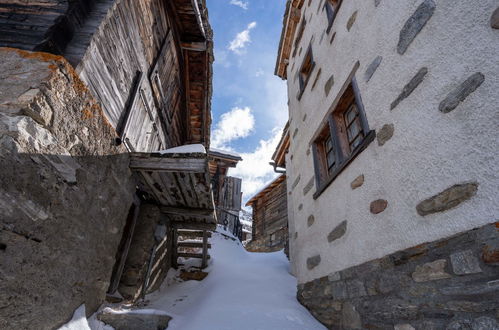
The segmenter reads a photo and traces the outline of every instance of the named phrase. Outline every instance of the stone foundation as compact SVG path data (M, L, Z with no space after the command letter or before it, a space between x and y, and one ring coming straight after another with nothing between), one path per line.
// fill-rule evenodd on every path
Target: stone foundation
M34 53L0 47L0 184L0 329L54 329L71 319L75 309L85 303L88 314L92 314L104 300L109 283L117 251L135 188L129 168L129 160L124 148L115 144L116 133L103 115L100 107L70 66L63 58L44 53Z
M421 245L326 276L298 286L297 298L318 320L331 329L499 329L499 223L495 223L446 239Z

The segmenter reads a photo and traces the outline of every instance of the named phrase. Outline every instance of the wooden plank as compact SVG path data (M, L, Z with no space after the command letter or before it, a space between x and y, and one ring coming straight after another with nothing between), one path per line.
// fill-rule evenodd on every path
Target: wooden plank
M207 260L209 256L207 255L208 248L211 248L211 244L208 244L208 242L207 231L204 231L203 234L203 240L202 244L203 248L202 253L202 261L201 268L206 268L207 266Z
M176 269L178 268L178 233L176 229L174 227L172 230L172 245L171 243L172 251L172 259L171 263L173 268Z
M179 242L178 245L179 248L203 248L204 246L204 242L202 241L198 242ZM207 249L211 248L211 244L207 244Z
M189 258L197 258L201 259L203 258L203 254L189 253L184 253L180 252L182 253L178 253L178 257ZM212 256L208 255L207 254L206 259L210 259L211 257Z
M205 51L207 50L206 43L204 42L181 42L181 45L182 49L193 51Z
M146 157L137 155L137 153L131 153L130 158L130 163L129 167L133 170L161 171L164 172L186 172L201 173L206 170L206 159L200 158L181 158L159 157Z
M178 232L178 235L187 238L199 238L203 237L203 231L196 231L180 230L180 229L176 232ZM211 237L212 235L213 234L209 231L206 231L207 237Z
M206 218L214 215L214 210L212 209L204 209L188 208L178 207L164 206L160 208L161 212L168 214L198 218Z
M198 222L199 223L193 222L172 222L172 227L176 229L182 229L203 230L215 230L216 228L216 223L209 223L211 224Z

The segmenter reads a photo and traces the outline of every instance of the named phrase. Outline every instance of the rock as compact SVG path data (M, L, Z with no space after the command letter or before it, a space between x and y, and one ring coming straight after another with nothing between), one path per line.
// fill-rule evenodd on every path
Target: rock
M394 133L394 125L392 124L385 124L379 131L376 135L376 136L378 143L379 146L383 146L387 141L391 139Z
M454 273L458 275L464 275L483 272L480 267L478 258L472 253L474 252L470 250L466 250L460 252L454 253L450 255L451 262Z
M462 83L454 90L440 103L439 107L439 111L444 113L448 113L452 111L472 93L484 82L485 78L482 73L479 72L474 74Z
M321 259L320 255L315 255L317 256L309 257L307 260L307 267L310 271L311 270L319 265L321 261Z
M499 29L499 6L493 13L491 17L490 24L491 22L491 27L495 29Z
M340 300L345 299L348 297L347 288L345 282L342 281L332 282L331 285L333 298L336 300Z
M135 330L139 329L144 330L159 330L166 329L170 320L173 319L169 316L164 314L138 314L139 310L127 313L118 313L104 312L98 315L98 319L106 324L111 326L117 330Z
M424 282L442 279L450 278L452 276L445 272L445 267L448 262L444 259L440 259L438 260L420 265L417 266L414 273L412 273L412 277L415 282Z
M381 1L382 0L374 0L375 7L378 7Z
M378 68L382 61L383 57L378 55L368 67L364 75L364 78L366 82L369 82L372 77Z
M362 329L362 322L359 314L356 310L354 306L349 302L345 302L343 305L342 312L342 328L345 329Z
M480 317L472 321L472 330L499 330L499 323L495 320L489 317Z
M489 245L485 245L483 248L482 253L482 260L487 264L499 265L499 243L497 243L493 246Z
M461 184L457 184L419 203L416 208L418 215L425 216L431 214L448 210L455 207L474 196L476 194L478 187L478 183L463 183Z
M339 272L335 272L328 275L328 281L332 282L339 281L341 278L341 276Z
M370 212L374 214L378 214L382 212L387 208L388 204L388 203L386 200L380 199L372 202L371 201L370 208Z
M343 221L336 227L330 232L327 238L329 243L330 243L340 238L345 235L347 228L347 220Z
M425 77L428 72L428 70L425 66L418 71L418 72L410 81L407 85L405 85L401 93L397 98L396 100L392 102L391 106L391 110L393 110L400 102L406 98L421 84Z
M309 228L310 227L314 224L315 220L314 215L310 215L307 220L307 224Z
M432 0L425 0L416 10L413 14L407 21L402 29L400 33L398 45L397 50L400 55L403 55L419 33L430 19L434 13L436 6L435 2Z
M303 193L304 197L314 186L315 182L315 178L316 177L312 176L306 185L303 189Z
M364 175L359 175L358 177L354 179L351 183L351 189L353 190L357 188L358 188L363 185L364 181Z
M412 325L408 324L398 324L394 326L394 330L415 330L415 329Z
M449 330L472 330L471 321L472 320L466 319L462 319L458 320L455 320L448 324L446 328L444 329Z
M327 81L326 81L324 89L327 98L327 95L328 97L330 91L334 84L334 75L331 75Z
M346 281L348 297L351 298L355 298L365 296L367 295L363 281L357 279Z
M355 11L351 16L348 21L347 24L347 29L349 32L351 28L355 22L357 17L358 11Z

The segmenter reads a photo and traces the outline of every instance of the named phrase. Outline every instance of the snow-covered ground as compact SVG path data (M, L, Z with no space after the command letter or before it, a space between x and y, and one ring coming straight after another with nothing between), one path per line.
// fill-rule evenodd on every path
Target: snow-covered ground
M173 279L176 271L172 271L160 290L145 297L147 313L153 310L162 311L173 317L167 330L178 330L293 330L326 329L317 322L305 308L299 304L295 297L296 289L296 279L289 274L289 264L283 252L267 253L248 253L239 242L226 237L230 233L214 233L210 241L212 245L210 266L205 270L210 273L204 280L180 282ZM104 328L100 322L96 321L94 316L90 323L90 327L95 330Z

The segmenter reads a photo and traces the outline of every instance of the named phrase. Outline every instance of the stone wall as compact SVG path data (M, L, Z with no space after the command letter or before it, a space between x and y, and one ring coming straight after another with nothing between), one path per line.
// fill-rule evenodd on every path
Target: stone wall
M313 315L330 329L415 329L419 330L442 329L499 329L499 222L445 239L430 243L423 244L353 267L314 280L298 286L297 299L310 310Z
M63 58L43 53L35 53L6 48L0 48L0 180L0 329L54 329L68 321L77 307L84 303L89 314L94 312L103 301L109 284L117 250L135 189L124 148L115 144L115 131L107 122L99 106L68 63Z

